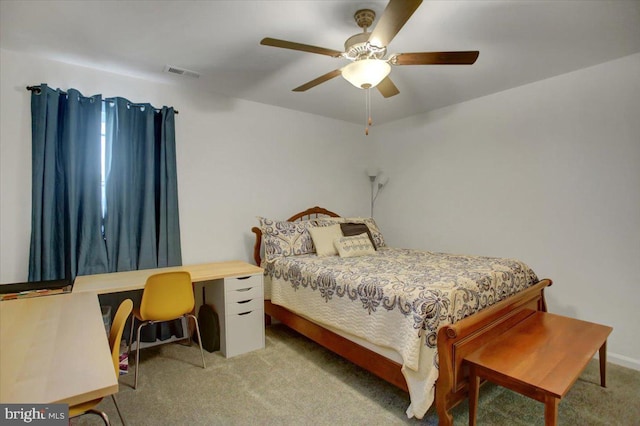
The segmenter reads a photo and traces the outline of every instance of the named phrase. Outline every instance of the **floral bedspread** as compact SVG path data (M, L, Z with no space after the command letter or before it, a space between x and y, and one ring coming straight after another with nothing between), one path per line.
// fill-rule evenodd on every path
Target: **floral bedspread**
M536 283L538 279L533 271L523 262L513 259L448 254L414 250L382 247L373 255L349 258L335 256L319 257L314 254L282 257L263 265L271 281L271 301L317 322L357 336L377 345L393 349L399 353L403 361L402 371L407 382L411 400L407 416L422 418L433 401L438 370L437 345L437 332L441 326L458 321Z

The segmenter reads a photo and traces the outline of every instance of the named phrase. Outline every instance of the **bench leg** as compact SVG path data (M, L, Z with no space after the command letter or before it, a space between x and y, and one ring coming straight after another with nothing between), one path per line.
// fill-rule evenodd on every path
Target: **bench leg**
M437 408L438 420L438 425L441 426L454 426L453 417L446 407L438 407L437 403L436 410Z
M545 395L545 426L557 426L558 413L559 399L549 395Z
M469 369L469 426L476 426L477 415L477 411L479 392L479 378L476 372L475 366L471 365Z
M607 342L605 339L605 341L599 350L600 377L601 385L602 387L606 387L606 352Z

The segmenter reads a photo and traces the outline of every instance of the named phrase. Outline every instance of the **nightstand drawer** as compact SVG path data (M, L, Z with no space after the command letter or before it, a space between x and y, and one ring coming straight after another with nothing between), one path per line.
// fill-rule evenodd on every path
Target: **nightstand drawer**
M226 314L227 318L231 318L232 315L242 314L259 310L263 311L264 307L264 301L262 297L257 297L250 299L244 299L233 302L229 301L227 302L225 315Z
M252 275L246 277L224 278L224 284L225 292L227 293L236 290L244 289L248 289L256 287L262 287L262 275Z

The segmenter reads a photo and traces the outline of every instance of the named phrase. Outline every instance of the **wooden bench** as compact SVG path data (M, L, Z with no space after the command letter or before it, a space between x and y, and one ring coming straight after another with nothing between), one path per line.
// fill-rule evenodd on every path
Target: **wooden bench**
M464 359L469 368L469 425L476 425L476 420L480 379L487 380L544 403L545 425L557 425L559 402L573 385L595 353L599 351L601 387L606 387L606 341L613 328L597 324L544 312L535 312L515 327L479 348Z

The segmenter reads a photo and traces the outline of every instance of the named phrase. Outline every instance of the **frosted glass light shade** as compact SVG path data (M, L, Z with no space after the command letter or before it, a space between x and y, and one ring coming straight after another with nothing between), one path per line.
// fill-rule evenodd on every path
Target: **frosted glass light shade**
M362 59L353 62L342 69L342 76L353 85L358 88L366 89L375 87L377 85L390 74L391 67L386 61L377 59Z
M383 172L382 172L377 176L378 184L379 188L380 188L387 184L389 180L389 177Z

